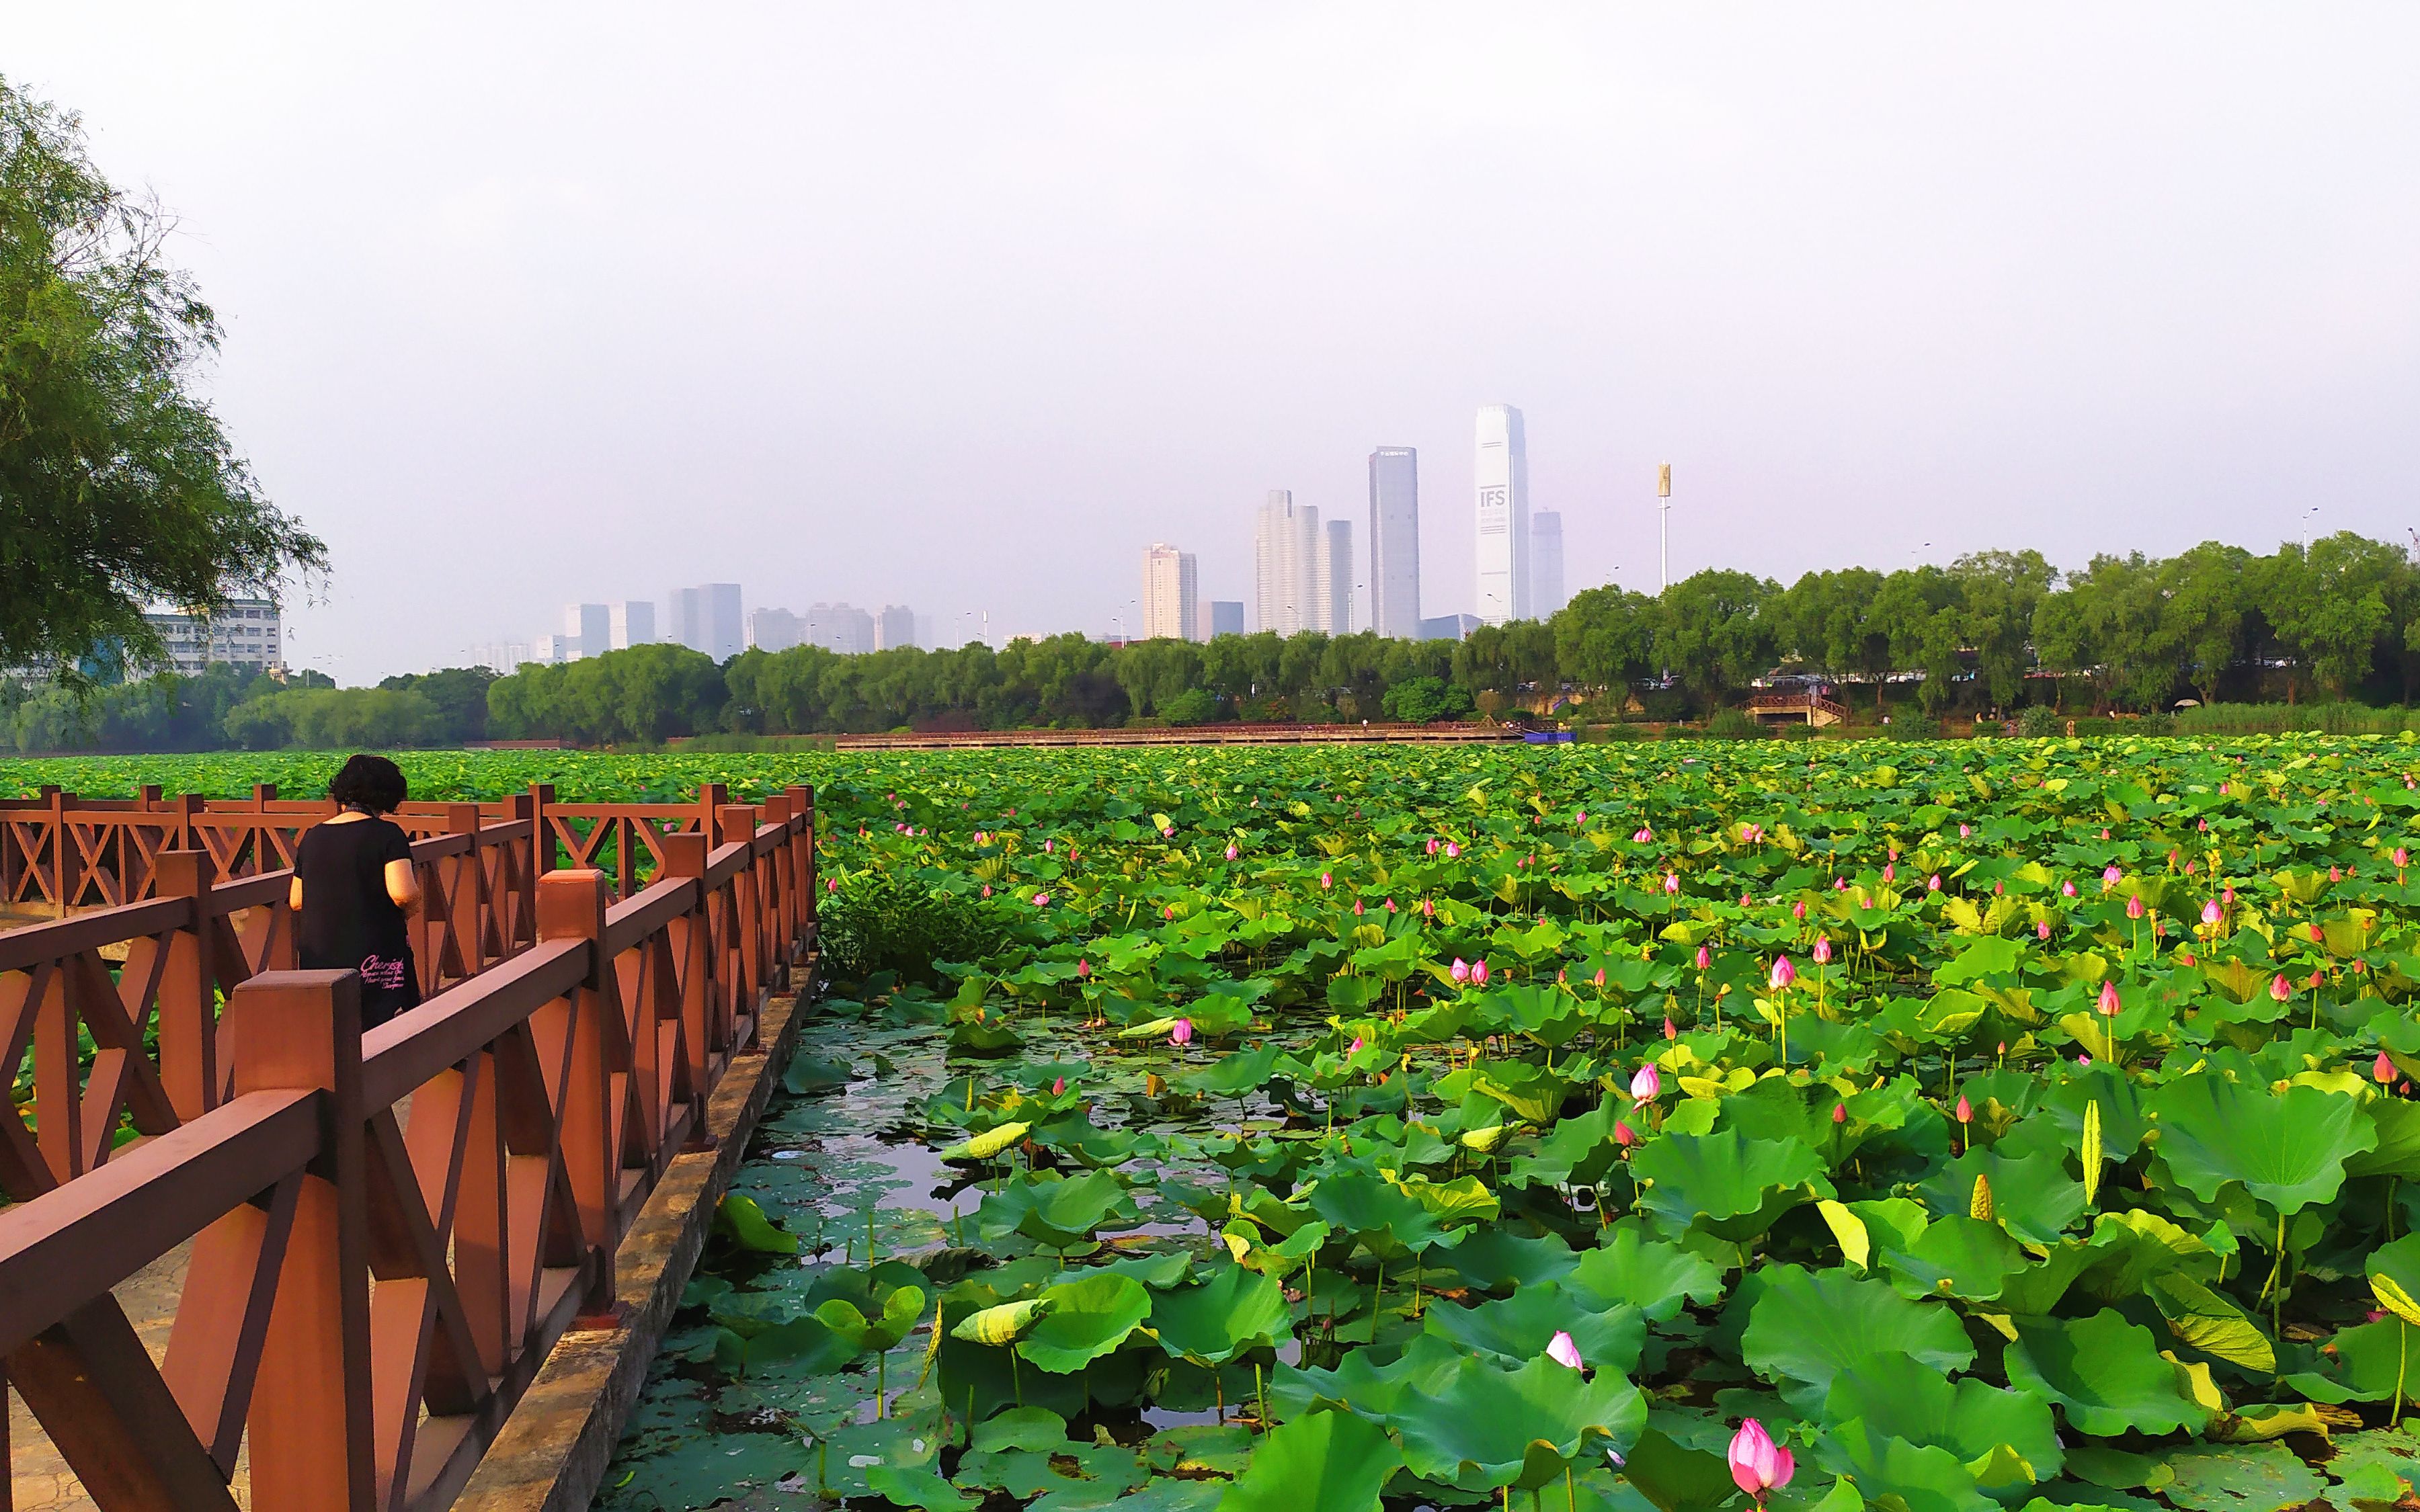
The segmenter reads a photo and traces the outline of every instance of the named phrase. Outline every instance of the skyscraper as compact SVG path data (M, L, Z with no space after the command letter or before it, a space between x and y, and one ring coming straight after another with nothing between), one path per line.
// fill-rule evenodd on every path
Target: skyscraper
M1369 457L1370 518L1369 544L1370 627L1388 638L1418 639L1420 630L1417 452L1409 447L1379 447Z
M906 606L884 606L875 617L874 648L878 651L912 647L918 644L913 610Z
M601 604L574 604L566 606L563 631L564 654L561 659L573 660L600 655L610 647L609 628L610 619L608 606Z
M1312 625L1316 612L1314 573L1321 542L1316 508L1295 505L1290 490L1271 490L1256 519L1254 629L1290 636Z
M1207 601L1205 640L1226 635L1243 635L1246 627L1245 605L1240 601Z
M1200 640L1197 604L1198 572L1196 556L1161 542L1148 548L1144 556L1140 639Z
M1311 627L1333 636L1351 633L1354 581L1351 521L1340 519L1326 522L1316 562L1315 613Z
M612 650L624 650L635 645L654 642L657 638L656 606L651 600L618 601L609 605L608 637Z
M1531 515L1531 553L1528 617L1543 620L1559 611L1567 602L1564 584L1563 538L1559 512L1541 510Z
M1491 625L1528 617L1530 522L1523 416L1517 409L1501 404L1486 406L1478 410L1476 464L1478 618Z
M668 640L704 653L721 663L738 654L745 644L740 588L738 584L714 583L675 590L667 598Z

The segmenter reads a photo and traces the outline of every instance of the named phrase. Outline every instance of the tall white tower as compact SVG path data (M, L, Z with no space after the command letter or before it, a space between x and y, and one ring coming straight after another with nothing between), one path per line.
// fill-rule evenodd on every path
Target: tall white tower
M1256 518L1254 629L1290 636L1315 625L1317 573L1322 539L1316 507L1295 505L1289 490L1271 489Z
M1476 463L1478 619L1493 625L1529 616L1528 571L1531 531L1523 416L1516 408L1501 404L1486 406L1478 410Z
M1198 566L1195 555L1162 543L1156 543L1145 551L1140 639L1200 640L1197 631Z

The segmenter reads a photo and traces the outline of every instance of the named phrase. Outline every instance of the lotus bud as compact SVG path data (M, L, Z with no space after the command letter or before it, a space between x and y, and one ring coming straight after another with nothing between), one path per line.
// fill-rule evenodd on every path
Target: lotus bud
M2080 1069L2089 1067L2092 1063L2091 1058L2088 1054L2080 1052L2077 1058L2077 1064Z
M1045 891L1035 893L1032 902L1035 906L1047 906L1050 902L1050 894Z
M2119 868L2113 864L2105 868L2102 879L2104 891L2114 888L2123 878Z
M2039 939L2046 942L2051 936L2051 924L2046 920L2041 920L2037 922L2037 933Z
M1483 957L1471 964L1469 979L1474 985L1484 986L1488 979L1489 969Z
M1631 1080L1629 1091L1636 1102L1652 1102L1659 1095L1661 1088L1660 1075L1654 1063L1651 1062L1641 1066Z
M2341 868L2337 866L2332 866L2330 870L2330 879L2332 883L2340 882L2345 878Z
M1807 916L1807 906L1803 899L1793 903L1792 913L1794 920L1803 922Z
M1895 882L1895 863L1886 863L1882 873L1882 880L1887 883Z
M1355 917L1362 917L1366 911L1362 903L1358 899L1354 903L1352 911Z
M2114 981L2104 980L2098 998L2098 1010L2104 1017L2115 1017L2120 1011L2119 995Z
M1833 949L1828 936L1819 935L1816 939L1812 948L1812 957L1819 965L1828 964L1833 958Z
M2131 919L2140 919L2145 916L2146 910L2140 895L2133 895L2127 900L2126 910L2127 917Z
M1795 980L1795 970L1786 954L1776 958L1771 969L1769 979L1770 989L1776 993L1787 990Z
M1469 964L1458 956L1452 960L1450 969L1450 978L1457 983L1466 983L1471 980L1472 974Z
M1576 812L1575 823L1579 825L1585 825L1587 821L1588 816L1586 811L1583 810Z
M1045 842L1045 847L1046 854L1052 854L1054 850L1055 841L1047 839Z
M1962 1093L1953 1109L1955 1119L1962 1126L1972 1122L1973 1111L1970 1100Z
M1619 1147L1625 1149L1633 1147L1639 1143L1639 1137L1625 1121L1617 1120L1614 1131L1614 1137Z
M992 896L992 887L988 884L985 884L981 889L981 897L987 899Z
M1680 884L1676 873L1668 871L1664 877L1663 886L1664 890L1667 895L1676 895L1680 890Z
M1678 1034L1677 1026L1672 1018L1668 1014L1664 1020L1663 1026L1665 1038L1668 1041L1676 1041Z
M2374 1079L2381 1085L2392 1085L2397 1074L2397 1071L2388 1053L2381 1049L2372 1064L2371 1072Z
M1332 889L1332 872L1323 872L1320 877L1320 885L1324 890Z
M1171 1031L1171 1044L1176 1046L1185 1046L1192 1041L1194 1030L1190 1018L1181 1017L1174 1022Z
M1787 1485L1794 1473L1794 1459L1790 1450L1777 1446L1755 1418L1745 1419L1730 1442L1727 1457L1734 1483L1761 1505L1768 1490Z
M2004 883L1995 880L1993 886L1993 894L1996 897L2004 894Z
M1606 972L1605 968L1600 966L1591 980L1593 985L1602 990L1606 984Z
M1711 954L1709 947L1702 944L1696 949L1695 964L1698 970L1702 971L1707 970L1711 964Z
M1959 826L1959 834L1961 839L1965 839L1971 837L1971 828L1966 823L1961 823Z
M1397 906L1393 899L1389 897L1385 900L1383 905L1384 911L1390 913L1398 911Z
M2270 995L2274 1001L2283 1002L2289 1000L2294 991L2284 974L2280 972L2274 976L2270 986Z
M2220 900L2223 908L2228 910L2232 909L2235 900L2235 891L2230 887L2223 889Z
M1424 899L1420 905L1420 911L1424 918L1434 918L1435 908L1433 901Z
M1358 1054L1365 1046L1365 1040L1357 1035L1351 1042L1347 1051L1348 1055Z
M1238 848L1231 842L1224 850L1224 858L1229 861L1233 861L1238 858Z
M1164 905L1163 912L1163 918L1172 920L1176 916L1176 912L1173 904Z
M1064 1094L1066 1088L1066 1081L1063 1074L1054 1080L1051 1090L1054 1097Z
M1929 892L1937 892L1941 889L1942 880L1938 873L1933 873L1928 878L1927 888Z
M1445 855L1450 859L1458 858L1461 853L1458 842L1449 841L1445 847Z
M1585 1370L1584 1362L1568 1332L1557 1331L1544 1352L1547 1358L1575 1371Z
M2069 898L2074 898L2077 894L2074 883L2071 880L2062 883L2061 890L2062 896Z
M2409 862L2408 851L2405 847L2397 846L2393 853L2393 862L2399 869L2407 867Z
M1847 1118L1845 1103L1836 1103L1831 1115L1832 1121L1836 1124L1845 1124Z
M2217 900L2213 899L2206 902L2201 913L2201 918L2204 925L2217 926L2225 916Z
M836 892L838 887L838 882L836 878L826 878L826 892Z
M1093 972L1088 960L1080 957L1077 966L1077 974L1079 980L1089 979Z

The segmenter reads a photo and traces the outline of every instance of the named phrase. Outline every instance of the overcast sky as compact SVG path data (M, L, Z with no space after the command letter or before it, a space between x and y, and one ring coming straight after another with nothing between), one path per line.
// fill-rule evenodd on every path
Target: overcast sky
M330 541L334 580L294 618L293 657L352 682L460 661L477 643L555 628L562 605L737 579L750 606L907 602L958 641L986 609L994 633L1105 627L1139 594L1141 548L1159 538L1199 552L1204 595L1249 598L1251 511L1271 486L1366 527L1366 454L1380 443L1419 448L1426 613L1471 609L1473 412L1496 400L1526 410L1535 507L1563 511L1571 582L1655 588L1653 465L1675 465L1674 575L1717 564L1775 576L2029 545L2063 565L2216 536L2265 550L2316 524L2404 541L2420 505L2420 7L1951 6L1947 7L524 5L8 7L0 74L83 114L100 164L181 217L179 250L228 328L210 389L271 495Z

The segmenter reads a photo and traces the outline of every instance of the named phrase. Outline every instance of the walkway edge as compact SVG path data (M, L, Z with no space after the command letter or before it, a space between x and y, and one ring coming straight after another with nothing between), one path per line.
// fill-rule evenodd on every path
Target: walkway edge
M796 1042L801 996L770 998L761 1018L760 1053L737 1057L709 1099L706 1125L716 1142L711 1149L675 1156L616 1254L616 1296L627 1320L613 1329L567 1333L558 1341L454 1506L454 1512L585 1512L599 1489L647 1373L704 1247L708 1227ZM793 980L810 983L809 966L800 966Z

